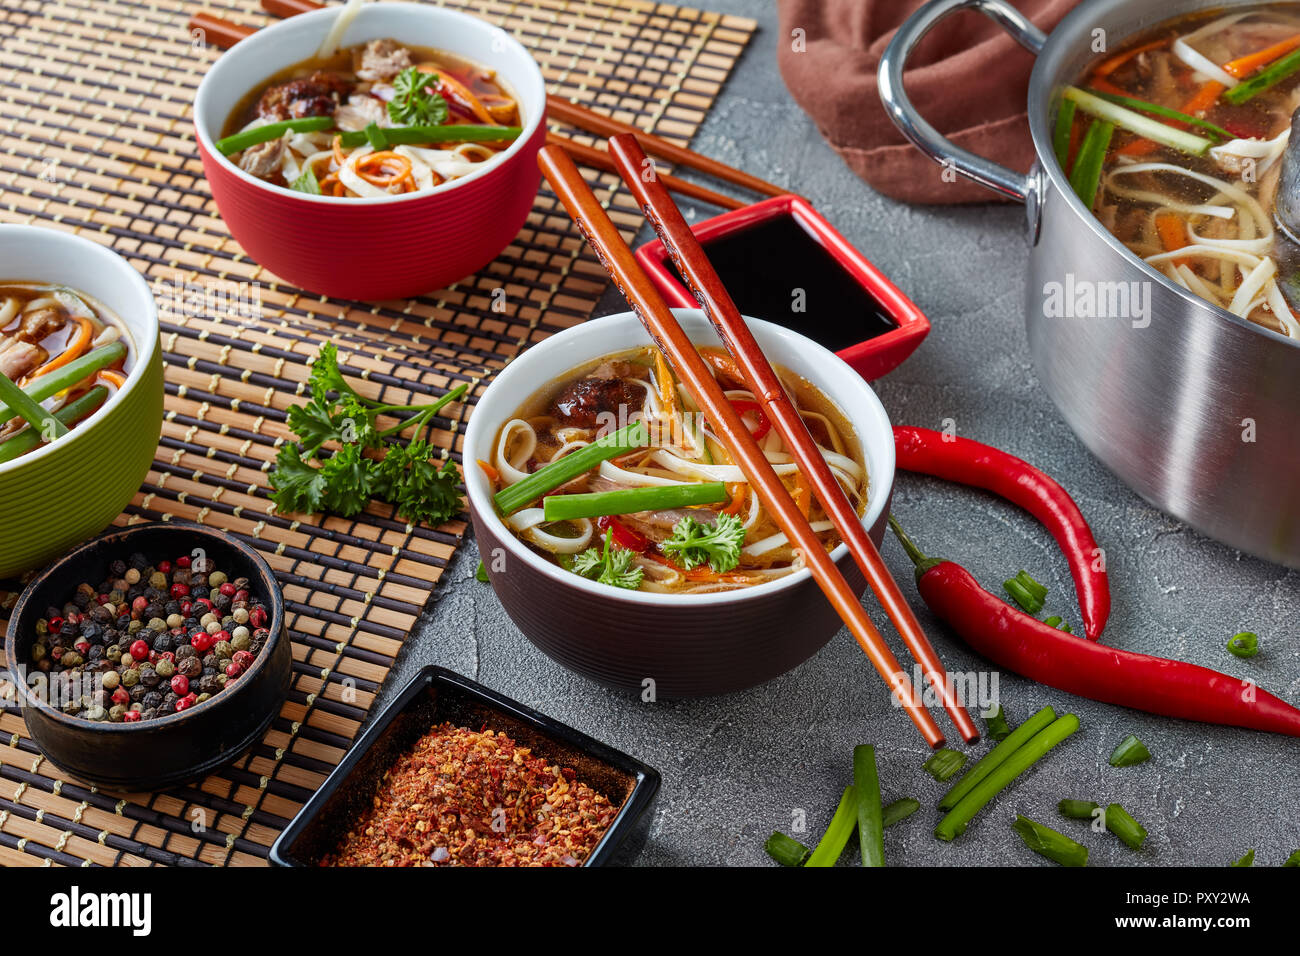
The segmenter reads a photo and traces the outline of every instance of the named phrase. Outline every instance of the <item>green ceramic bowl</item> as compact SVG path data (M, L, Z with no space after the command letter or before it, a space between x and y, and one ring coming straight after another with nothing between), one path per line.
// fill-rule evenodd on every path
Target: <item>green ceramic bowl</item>
M121 257L94 242L49 228L21 225L0 225L0 281L30 281L65 284L96 298L119 317L126 329L131 363L126 386L62 438L13 461L0 464L0 580L44 564L107 527L132 498L146 476L159 440L163 406L163 373L156 303L146 280Z

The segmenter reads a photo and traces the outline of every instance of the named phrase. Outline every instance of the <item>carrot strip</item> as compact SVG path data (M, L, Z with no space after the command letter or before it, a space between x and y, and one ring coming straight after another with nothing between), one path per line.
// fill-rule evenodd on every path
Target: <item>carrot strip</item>
M743 483L736 483L733 487L731 499L727 506L722 509L722 512L736 517L743 509L747 495L747 485Z
M390 150L384 150L365 155L357 161L354 168L358 175L367 182L378 187L387 187L399 185L406 179L412 176L412 166L409 158ZM385 169L389 163L398 165L397 171L384 175L377 175L371 172L369 168L377 165Z
M343 154L341 144L341 135L336 135L332 142L332 151L335 162L340 168L346 164L346 156Z
M500 472L487 462L478 458L477 463L494 486L500 483Z
M1172 252L1182 248L1189 244L1186 227L1181 217L1173 213L1161 213L1155 217L1155 225L1162 244L1167 252ZM1177 259L1175 265L1187 264L1187 259Z
M94 325L89 319L82 317L73 317L79 327L75 336L62 352L51 360L28 375L24 377L24 381L28 381L61 367L84 354L90 345L95 333Z
M796 470L794 487L792 495L796 505L806 520L809 516L811 503L811 490L807 479L802 470Z
M117 371L112 369L103 369L98 374L98 378L106 380L118 389L125 387L126 379L124 375Z
M460 101L472 111L475 117L485 125L495 125L492 115L475 94L454 77L444 71L439 71L438 76L438 82L439 92L445 96L450 93L450 98Z
M1120 53L1100 63L1094 70L1094 76L1108 77L1135 56L1148 51L1162 47L1170 42L1168 38L1158 40L1150 42Z
M715 370L733 383L743 384L744 380L735 361L728 353L712 348L700 349L701 355Z
M654 354L655 358L655 366L661 401L664 407L664 413L671 416L675 419L678 413L678 407L675 382L666 360L661 351L656 349Z
M1236 78L1243 78L1300 47L1300 33L1263 50L1238 58L1223 65L1224 71Z

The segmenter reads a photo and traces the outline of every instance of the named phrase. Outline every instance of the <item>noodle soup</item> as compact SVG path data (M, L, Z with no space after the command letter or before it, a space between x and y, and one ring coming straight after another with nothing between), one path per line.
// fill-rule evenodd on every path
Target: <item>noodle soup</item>
M518 101L491 69L445 52L384 39L327 52L288 68L251 91L232 111L217 147L238 167L256 178L293 191L337 197L370 198L425 192L492 163L521 132Z
M21 387L47 417L40 419L40 427L0 400L0 463L18 458L42 446L91 415L117 390L124 387L132 356L130 342L119 319L100 302L71 288L41 283L0 281L0 373Z
M570 571L612 586L650 592L691 594L735 590L778 579L802 567L802 561L718 439L714 429L653 347L603 357L575 370L532 397L497 432L489 461L480 461L499 503L511 497L508 489L616 435L643 427L645 438L575 474L540 497L517 496L514 505L499 509L510 531L535 552ZM725 351L700 349L736 409L829 552L840 540L798 467ZM868 477L855 433L835 404L804 379L778 366L777 371L835 475L861 515L867 507Z
M1295 308L1300 305L1300 248L1274 221L1286 153L1300 148L1290 143L1292 117L1300 103L1300 12L1292 6L1259 6L1220 16L1184 18L1135 36L1121 49L1099 55L1063 97L1056 119L1055 151L1075 190L1105 226L1133 252L1178 285L1250 321L1293 338L1300 338Z

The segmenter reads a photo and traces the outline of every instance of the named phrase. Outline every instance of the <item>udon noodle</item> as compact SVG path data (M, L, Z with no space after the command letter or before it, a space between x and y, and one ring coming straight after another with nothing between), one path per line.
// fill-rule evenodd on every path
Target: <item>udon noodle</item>
M498 431L490 462L480 462L498 492L629 423L644 422L652 436L649 443L604 461L549 494L587 495L641 488L678 488L705 483L723 483L726 501L688 507L673 507L564 521L548 521L541 501L503 516L511 530L532 549L562 566L582 573L583 558L599 557L607 539L616 548L630 552L624 559L640 591L700 594L746 587L787 576L803 563L683 387L653 349L646 348L602 359L575 371L530 400ZM857 438L839 410L808 382L784 369L777 371L837 479L860 513L866 508L868 479ZM804 476L725 353L702 348L731 401L828 550L839 540ZM673 547L685 519L704 529L717 528L719 520L738 526L734 564L685 561Z

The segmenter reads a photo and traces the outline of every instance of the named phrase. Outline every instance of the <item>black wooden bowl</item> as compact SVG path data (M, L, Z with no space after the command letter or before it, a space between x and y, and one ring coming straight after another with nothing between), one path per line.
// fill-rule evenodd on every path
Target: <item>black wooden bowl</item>
M661 780L658 771L541 713L442 667L425 666L383 711L277 839L269 854L272 864L287 867L313 867L336 846L358 816L368 808L385 772L436 724L448 721L459 726L504 732L538 756L574 769L582 780L620 809L584 866L629 864L644 846Z
M263 736L288 693L292 661L281 592L269 565L255 550L221 531L186 522L166 522L113 529L79 547L41 572L22 594L10 618L5 640L5 652L30 735L47 759L71 775L101 787L128 791L161 789L203 777L240 756ZM28 661L36 623L47 607L65 604L79 582L106 580L111 561L139 551L154 563L202 548L217 567L232 577L249 577L251 590L263 599L270 614L268 642L234 687L180 713L136 723L98 722L64 714L39 698L26 683L21 665Z

